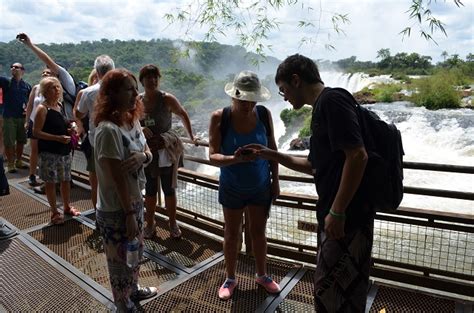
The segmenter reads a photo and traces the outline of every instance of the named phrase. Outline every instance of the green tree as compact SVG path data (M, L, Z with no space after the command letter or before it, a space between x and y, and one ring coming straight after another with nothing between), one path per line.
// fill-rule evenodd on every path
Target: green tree
M444 63L449 55L447 51L445 49L441 54L441 55L443 58Z
M379 64L378 62L378 67L384 69L391 68L392 66L392 59L390 54L390 50L391 49L385 48L377 51L377 58L380 59Z

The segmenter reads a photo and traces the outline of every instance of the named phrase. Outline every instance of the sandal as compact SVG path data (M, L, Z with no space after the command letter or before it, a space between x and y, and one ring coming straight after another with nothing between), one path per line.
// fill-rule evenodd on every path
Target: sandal
M81 212L76 209L72 206L70 207L68 208L70 209L65 209L64 211L64 215L65 214L73 216L76 216L81 215Z
M153 238L156 234L156 224L154 223L151 225L147 225L144 230L144 238L149 239Z
M170 230L170 234L171 238L176 239L180 239L182 235L182 233L177 223L173 225L174 226L169 225Z
M51 221L50 223L54 225L60 225L64 224L64 217L59 212L55 212L51 217Z

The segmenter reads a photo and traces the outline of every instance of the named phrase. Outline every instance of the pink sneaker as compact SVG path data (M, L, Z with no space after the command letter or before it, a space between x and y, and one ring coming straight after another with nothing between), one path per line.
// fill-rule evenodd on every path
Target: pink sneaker
M226 300L230 299L233 293L233 292L237 285L237 281L235 280L231 282L227 280L226 280L222 286L220 288L218 294L220 299L225 300Z
M256 283L260 285L265 288L268 293L279 293L281 289L280 288L279 284L278 284L272 280L273 279L269 276L265 275L264 276L258 277L256 279Z

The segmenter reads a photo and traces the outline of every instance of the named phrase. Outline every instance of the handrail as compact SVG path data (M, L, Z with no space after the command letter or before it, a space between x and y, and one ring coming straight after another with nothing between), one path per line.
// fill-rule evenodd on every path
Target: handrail
M474 166L468 166L447 164L433 163L417 162L407 161L403 161L403 169L424 170L430 171L445 172L457 173L470 174L474 174ZM207 147L209 146L208 141L200 140L197 142L199 146ZM181 137L181 138L184 143L195 144L191 140L187 138ZM292 154L295 156L303 157L307 157L307 155L301 154ZM212 165L209 161L208 165ZM188 156L192 159L193 157Z
M376 221L382 225L394 225L392 230L386 226L379 228L380 235L384 232L391 231L384 240L389 242L389 246L405 245L397 242L410 240L405 248L416 247L417 244L426 245L444 245L444 248L432 252L447 253L451 251L452 244L437 242L440 238L438 234L431 242L426 236L427 232L436 231L437 233L456 234L463 236L474 236L474 215L432 211L416 208L402 207L391 213L376 213ZM409 255L404 259L392 258L387 254L378 252L379 257L375 255L371 275L382 278L445 291L453 292L463 295L471 295L472 287L469 282L474 280L473 271L455 271L452 265L434 266L430 263L413 263L407 261L415 259ZM269 254L315 265L317 247L284 239L267 238ZM212 233L223 235L221 226L223 222L194 213L189 210L178 207L178 217L200 229L204 229ZM274 204L283 207L315 211L316 196L290 193L282 193ZM194 183L214 190L218 190L218 178L206 175L187 169L181 168L178 174L179 181ZM467 252L470 246L455 246L460 256L465 258L463 267L469 266L469 256ZM441 257L431 256L435 262L449 262ZM410 233L404 234L404 226L412 232L413 239L406 238ZM220 226L218 228L209 227L209 223ZM282 220L283 225L290 221ZM186 215L195 217L191 220ZM247 252L251 252L248 248L246 239ZM383 246L379 240L379 247ZM184 217L180 212L185 212ZM421 229L421 234L416 230ZM421 253L421 257L427 256Z
M441 189L427 188L408 186L404 186L404 193L438 197L468 200L474 200L474 192L467 192L447 190ZM469 174L474 173L474 167L468 166L462 166L452 165L452 166L440 164L422 163L418 163L408 162L410 167L411 168L421 170L438 170L444 172ZM308 175L302 174L302 176L286 175L279 175L280 180L307 183L314 183L314 179ZM213 166L209 160L185 154L184 159L190 161Z

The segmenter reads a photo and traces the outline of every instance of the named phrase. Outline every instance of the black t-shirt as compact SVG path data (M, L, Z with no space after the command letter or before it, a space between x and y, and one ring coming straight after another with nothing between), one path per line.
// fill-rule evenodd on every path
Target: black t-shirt
M317 204L317 213L319 226L324 228L324 220L330 209L339 187L345 158L344 150L364 145L362 134L354 101L350 95L340 91L329 88L325 88L314 104L311 122L312 134L310 141L310 153L308 158L315 172L314 179L316 183L316 188L319 198ZM346 230L350 230L366 224L373 214L364 199L362 192L358 190L346 210Z

